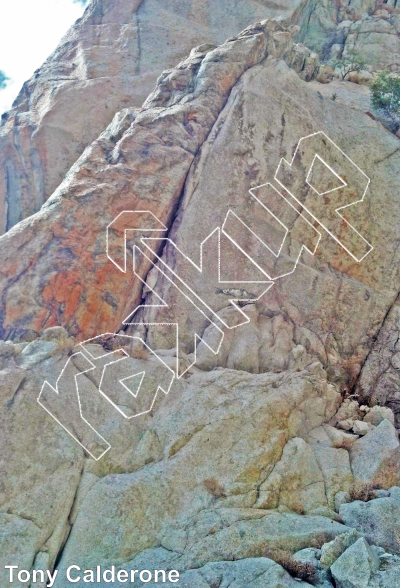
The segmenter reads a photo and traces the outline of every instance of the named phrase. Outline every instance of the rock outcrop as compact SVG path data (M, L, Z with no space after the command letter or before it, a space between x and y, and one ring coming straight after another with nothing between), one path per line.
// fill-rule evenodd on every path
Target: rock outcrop
M170 227L180 200L190 168L216 123L230 96L233 86L243 83L241 76L266 58L286 58L304 77L311 77L318 67L318 59L305 49L300 57L292 38L297 29L288 29L273 21L252 27L215 50L202 46L192 51L190 57L173 70L161 76L156 90L149 98L141 111L127 109L117 114L110 126L86 151L70 170L63 182L38 213L19 224L0 239L2 254L0 289L3 302L0 331L2 337L24 335L60 324L81 339L118 329L124 319L140 300L142 285L130 271L123 275L108 259L106 253L106 228L123 210L145 210L155 215L164 226ZM150 264L145 258L141 264L140 275L146 277ZM298 75L287 68L287 75L294 84L301 83ZM274 67L272 60L267 67Z
M58 186L71 166L112 120L115 113L126 107L140 106L154 87L157 78L165 69L175 66L195 46L201 44L219 45L252 23L274 16L290 17L301 1L291 0L259 2L247 0L232 4L229 0L184 0L93 0L83 15L64 37L59 46L43 65L23 87L10 112L3 114L0 132L0 235L23 219L37 212Z
M400 205L396 197L400 165L398 139L367 113L365 87L338 80L322 85L319 55L296 40L305 39L323 55L327 48L320 40L330 29L329 52L342 29L341 52L359 27L382 19L394 27L397 15L372 14L379 8L374 1L282 3L278 11L292 23L264 19L236 34L238 28L275 10L268 2L218 3L93 1L53 55L26 86L2 126L7 190L6 232L0 239L0 407L2 442L0 446L0 586L9 586L3 566L60 571L54 587L67 588L66 567L179 570L182 588L334 588L396 588L400 570L400 446L398 436L398 310ZM156 354L164 369L151 404L135 419L130 411L140 399L126 381L155 371ZM130 369L109 382L106 368L127 360ZM46 401L61 402L58 418L45 413ZM79 426L71 426L73 410L89 432L88 444ZM338 220L335 208L356 202ZM307 171L305 187L294 171ZM75 116L68 114L71 101L76 104ZM198 44L183 61L187 47Z
M365 60L367 66L374 70L387 68L392 71L399 71L400 64L399 57L399 40L398 35L400 19L400 13L395 0L382 1L376 0L338 0L332 1L306 0L302 7L292 17L300 27L299 40L315 51L319 53L324 60L337 57L350 51L355 51L357 55Z
M394 451L400 460L400 448L391 449L391 463L386 460L388 440L383 431L393 426L386 420L361 440L371 451L362 455L366 471L376 466L379 455L381 477L375 484L389 491L359 489L357 437L342 433L326 421L336 422L341 396L318 361L301 371L290 369L278 374L250 374L249 372L221 368L208 373L196 370L175 383L169 395L158 400L151 413L133 422L116 413L104 398L100 396L89 374L80 377L79 389L83 414L113 447L100 462L84 456L82 449L35 401L44 378L52 383L74 349L74 340L62 329L49 329L29 344L4 343L1 352L2 434L8 442L2 446L1 551L2 568L11 561L22 569L51 569L59 558L57 587L67 586L65 571L72 563L84 569L116 565L118 569L179 569L183 585L212 586L213 570L219 577L236 577L238 588L245 588L258 573L274 588L292 586L293 579L277 562L306 580L320 569L328 580L330 568L337 582L349 568L344 562L353 557L351 547L362 536L362 548L369 554L369 545L382 545L373 569L360 569L368 578L387 577L385 562L379 564L379 555L400 552L397 528L400 488L389 487L394 479L383 475L385 467L393 474ZM311 569L294 563L292 554L313 549L318 556ZM370 502L351 501L358 496Z

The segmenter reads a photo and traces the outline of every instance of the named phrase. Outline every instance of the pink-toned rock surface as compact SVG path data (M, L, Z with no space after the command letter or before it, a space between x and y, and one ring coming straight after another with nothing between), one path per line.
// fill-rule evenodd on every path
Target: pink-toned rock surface
M273 16L290 17L300 1L284 0L278 4L268 1L261 3L249 0L232 5L231 1L199 0L93 0L83 15L64 37L56 50L24 85L11 111L3 115L0 130L0 235L19 221L35 213L60 184L66 173L87 146L91 144L111 121L115 113L125 107L140 106L154 86L157 78L163 70L174 66L187 55L194 46L206 43L219 44L252 23Z
M11 587L3 566L11 563L27 569L60 570L54 588L69 588L65 573L68 566L179 570L183 588L292 588L333 587L325 563L331 564L360 537L389 550L362 584L366 588L395 588L399 572L399 487L400 448L391 410L360 405L354 390L361 391L368 403L375 390L385 402L388 382L395 391L398 367L398 310L400 205L396 197L400 165L398 139L365 113L366 92L344 82L331 84L341 94L333 101L328 85L318 84L319 58L293 40L299 29L274 21L262 21L217 48L202 44L177 66L164 72L142 108L127 107L105 118L97 136L69 171L56 166L62 182L39 211L18 223L0 238L0 338L0 459L0 586ZM158 38L158 51L139 56L153 74L154 55L172 41L171 9L192 22L214 23L225 34L223 14L213 21L212 3L141 2L139 13L129 1L109 2L110 13L94 2L72 33L79 42L63 44L64 65L77 56L105 83L104 64L120 71L136 62L104 42L110 32L122 43L132 29L123 25L129 16L147 15L140 32ZM276 192L259 187L269 181L290 198L273 176L282 157L290 162L300 139L313 133L323 142L312 147L335 168L343 161L325 136L329 136L371 179L364 201L346 210L344 215L373 247L372 251L335 213L335 206L356 198L366 179L346 162L338 192L335 178L316 159L304 188L288 167L276 176L298 195L301 205L290 209ZM81 351L90 349L99 368L126 338L138 333L159 356L157 360L140 341L123 347L129 356L125 376L148 374L163 360L166 381L177 363L184 375L173 380L168 394L159 388L149 411L127 419L129 404L121 391L121 372L85 371ZM226 215L233 212L273 246L285 230L256 206L249 189L267 204L289 231L277 259ZM132 248L144 233L148 237L168 236L193 261L199 263L201 242L205 239L202 272L181 255L171 242L147 242L149 259L135 254L137 276L132 271ZM164 261L209 304L203 315L172 286ZM89 425L110 447L101 459L79 446ZM324 214L349 249L368 253L360 262L350 255L306 211L313 209L320 221ZM258 278L263 267L276 281L257 301L266 284L246 284L244 278ZM85 19L99 19L97 43L87 45ZM79 341L108 331L120 336L78 348ZM146 322L179 322L181 348L176 360L176 331ZM240 310L250 319L238 328L215 330L210 317L235 328ZM310 152L301 143L297 169L308 171ZM203 342L215 343L222 331L225 339L216 355ZM139 304L134 326L122 324ZM167 305L153 307L154 289ZM70 155L82 136L77 126ZM137 229L127 236L126 274L124 229ZM59 412L47 414L43 397ZM312 563L300 568L291 557L295 557ZM47 90L63 87L47 79ZM367 10L362 0L349 7ZM316 252L299 251L303 242ZM244 250L226 237L232 233ZM49 109L57 120L63 110ZM232 4L218 4L228 14ZM67 137L55 129L57 142Z
M16 336L32 331L37 333L48 327L61 324L81 339L119 329L122 321L140 300L142 285L130 271L123 275L106 257L106 226L124 210L149 210L166 226L170 226L190 168L196 155L212 129L234 86L245 71L262 61L268 54L286 56L290 63L293 59L292 32L273 22L250 30L214 51L201 47L177 68L163 74L157 87L140 112L130 109L118 113L111 125L85 152L68 173L64 181L40 211L16 226L0 239L2 262L0 273L0 288L2 303L0 331L3 337ZM139 273L145 277L149 268L145 259ZM316 59L308 61L305 75L310 75L310 64L318 65ZM300 70L305 64L304 58L295 65Z

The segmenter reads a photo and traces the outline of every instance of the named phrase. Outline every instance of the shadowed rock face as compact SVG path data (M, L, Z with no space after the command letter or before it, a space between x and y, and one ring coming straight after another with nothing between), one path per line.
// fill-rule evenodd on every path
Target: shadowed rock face
M399 510L400 446L393 413L388 408L363 406L346 392L358 389L366 401L385 403L397 390L399 252L400 204L396 195L400 167L398 139L365 113L366 90L348 82L318 83L319 59L306 46L294 43L299 28L273 20L258 22L218 47L212 45L273 7L268 3L120 2L93 2L26 90L2 128L11 137L19 127L18 157L10 152L3 167L12 193L38 196L37 207L22 209L18 198L12 197L14 220L35 211L0 238L0 359L0 586L8 586L3 567L11 563L27 570L60 568L55 588L67 588L67 566L180 570L182 588L332 588L334 576L337 588L395 588L400 570ZM80 341L110 332L139 337L170 367L178 366L185 375L174 380L168 395L158 390L150 411L134 419L125 418L124 396L111 386L112 403L100 388L98 372L83 371ZM325 132L321 147L333 166L341 161L326 137L334 141L371 179L364 201L346 210L345 219L334 225L348 252L307 211L320 216L342 198L320 157L302 190L300 181L290 185L302 204L291 208L260 188L269 181L289 199L289 194L278 181L287 182L294 167L274 176L282 157L290 164L300 138ZM70 390L82 416L112 448L98 462L80 446L78 427L72 437L36 402L44 381L55 387L66 363L70 366ZM279 236L283 228L257 207L248 190L259 188L258 194L290 231L278 258L273 260L247 232L241 246L224 241L222 228L230 210L260 234ZM139 228L158 238L153 212L173 242L148 242L147 256L135 255L137 276L132 271L132 247L140 241L129 235L126 274L107 258L107 248L123 267L125 244L117 225L107 234L107 226L123 211L146 211ZM209 302L209 310L200 315L170 282L164 262ZM154 368L153 358L143 343L124 347L135 377ZM150 96L147 90L159 69L158 55L178 61L194 35L197 46L179 65L163 72ZM31 150L32 128L45 146L61 143L66 147L57 164ZM216 355L205 344L217 341L210 317L217 312L225 339ZM359 263L348 251L363 247L348 222L375 248ZM264 266L277 279L267 292L251 284ZM116 337L88 346L96 358L116 351ZM354 168L346 167L347 198L363 183ZM179 358L171 329L146 323L172 323L177 316L181 328ZM238 312L231 299L238 300L249 322L235 329ZM33 158L22 175L16 162L28 150ZM293 18L305 20L311 3L302 3ZM204 241L201 273L181 253L200 264L200 242ZM206 239L219 226L221 260L217 253L219 242ZM349 10L367 11L369 3L351 2ZM32 190L33 179L49 186L50 192ZM134 325L120 327L139 304ZM72 101L77 115L61 122ZM301 169L306 167L307 150L299 147ZM298 5L273 6L286 15ZM153 306L157 293L167 306ZM216 275L230 284L216 287ZM314 11L332 9L321 1ZM194 332L204 337L195 349ZM147 97L141 109L132 104Z
M21 220L36 212L59 185L68 169L111 121L115 113L125 107L139 107L153 88L157 78L164 69L175 66L194 46L206 43L219 44L252 23L273 16L289 17L301 1L261 2L250 0L233 3L229 1L196 0L92 0L83 17L71 28L55 51L29 81L25 83L11 111L3 115L0 133L0 235Z

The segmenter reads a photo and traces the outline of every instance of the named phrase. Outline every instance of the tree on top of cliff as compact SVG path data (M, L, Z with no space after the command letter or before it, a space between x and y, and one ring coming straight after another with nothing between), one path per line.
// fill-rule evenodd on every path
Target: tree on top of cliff
M4 72L0 70L0 90L4 89L6 86L9 79L4 73Z

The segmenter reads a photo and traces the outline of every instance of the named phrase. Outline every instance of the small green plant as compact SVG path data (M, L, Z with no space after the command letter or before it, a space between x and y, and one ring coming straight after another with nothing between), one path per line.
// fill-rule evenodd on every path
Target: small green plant
M331 100L334 101L335 101L337 97L337 93L334 92L332 95Z
M350 49L346 54L341 57L334 60L332 64L333 68L339 70L342 80L344 80L349 73L354 72L360 72L365 69L366 63L364 59L360 57L354 49Z
M371 88L371 102L374 109L382 112L390 119L397 131L400 126L400 75L393 76L387 71L381 71L378 75L374 83Z
M0 70L0 90L4 89L7 85L7 83L9 80L9 79L4 73L4 72Z

